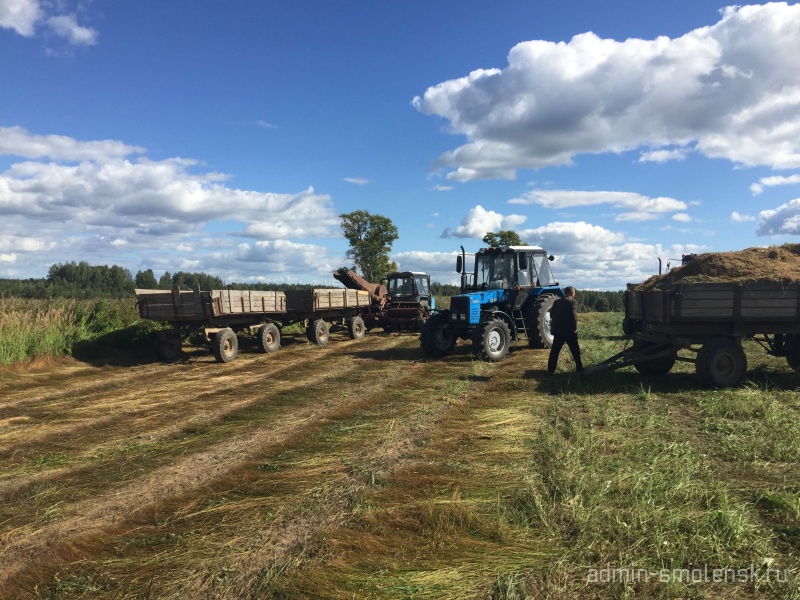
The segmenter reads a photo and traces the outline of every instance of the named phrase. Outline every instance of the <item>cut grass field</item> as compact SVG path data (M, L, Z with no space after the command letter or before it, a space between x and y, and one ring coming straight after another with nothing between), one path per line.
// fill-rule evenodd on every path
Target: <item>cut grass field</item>
M566 349L556 376L546 375L547 353L517 345L507 360L494 364L474 361L464 343L446 360L424 359L415 335L372 332L359 342L335 333L327 347L312 347L301 334L287 336L279 352L264 356L244 346L235 362L220 365L204 350L187 348L185 359L172 363L63 359L0 370L0 598L626 598L800 598L797 575L800 540L800 376L753 344L745 343L750 365L746 385L733 391L699 388L691 364L681 363L666 377L646 379L631 369L577 380ZM587 364L598 362L621 349L620 315L581 314L581 342Z

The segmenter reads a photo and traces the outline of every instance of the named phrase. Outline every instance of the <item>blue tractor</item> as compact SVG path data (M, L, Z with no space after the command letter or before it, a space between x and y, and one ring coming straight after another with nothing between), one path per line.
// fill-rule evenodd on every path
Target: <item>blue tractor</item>
M433 357L444 357L453 351L458 339L471 340L474 354L487 361L496 362L506 357L513 341L526 339L531 348L548 348L552 346L553 338L550 329L550 309L557 298L565 295L554 279L549 264L554 258L541 248L533 246L513 246L497 248L482 248L475 255L474 270L469 275L466 271L466 255L463 248L457 259L457 270L461 275L461 294L451 298L449 309L435 312L423 325L420 337L421 347L426 354Z

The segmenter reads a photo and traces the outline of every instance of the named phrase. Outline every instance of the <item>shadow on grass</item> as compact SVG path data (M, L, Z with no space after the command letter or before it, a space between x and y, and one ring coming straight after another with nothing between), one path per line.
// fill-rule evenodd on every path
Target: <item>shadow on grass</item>
M577 395L616 394L636 392L644 388L655 393L677 393L689 391L707 391L713 388L703 386L695 374L679 372L658 376L645 376L635 371L614 371L586 376L580 376L574 372L561 372L551 375L544 369L531 369L524 372L523 379L534 380L538 383L538 391L547 394L559 395L566 392ZM772 373L761 370L749 371L740 388L749 386L761 389L794 391L800 387L800 375L793 372L776 372Z

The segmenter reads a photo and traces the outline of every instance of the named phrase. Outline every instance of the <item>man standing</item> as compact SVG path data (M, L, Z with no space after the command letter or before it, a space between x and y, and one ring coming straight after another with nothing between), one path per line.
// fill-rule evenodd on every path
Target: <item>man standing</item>
M576 369L579 373L583 369L577 335L577 306L575 300L575 290L573 286L568 286L563 289L566 296L555 301L550 311L551 323L551 329L554 339L548 362L548 373L553 374L556 369L559 355L564 344L568 345L576 365Z

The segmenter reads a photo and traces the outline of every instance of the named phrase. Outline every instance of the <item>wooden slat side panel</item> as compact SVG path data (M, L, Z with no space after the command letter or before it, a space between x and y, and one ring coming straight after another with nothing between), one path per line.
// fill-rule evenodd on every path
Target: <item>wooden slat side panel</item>
M241 314L285 312L286 302L284 292L276 291L227 290L212 290L212 296L219 299L221 314Z
M198 294L191 291L181 291L178 295L169 290L150 290L136 289L140 317L158 321L201 320L208 316L206 307L208 306L209 296L207 292Z

